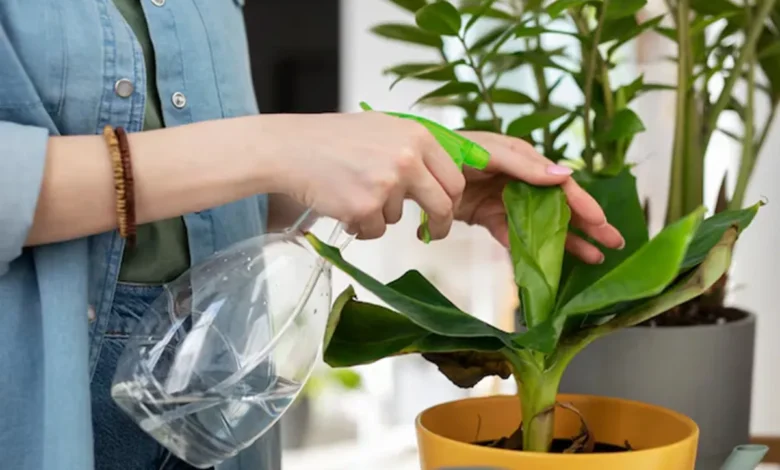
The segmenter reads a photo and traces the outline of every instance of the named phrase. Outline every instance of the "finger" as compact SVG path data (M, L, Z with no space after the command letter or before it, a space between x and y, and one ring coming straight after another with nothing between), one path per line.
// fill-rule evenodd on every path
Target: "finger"
M429 218L428 222L431 239L436 240L441 239L447 236L450 230L453 219L453 201L439 183L423 165L422 169L414 179L408 190L409 197L417 202L424 211L428 214Z
M487 229L490 234L502 245L507 248L509 248L509 240L508 223L505 214L497 214L483 219L480 224Z
M359 227L358 238L362 240L367 240L379 238L386 232L386 223L383 214L380 212L376 212L363 219L359 223Z
M491 154L491 158L487 170L493 172L499 172L535 185L546 186L562 184L569 179L573 172L571 168L554 163L540 154L528 143L519 139L507 136L495 136L504 139L503 145L497 145Z
M397 187L392 190L387 200L383 209L383 214L386 224L395 224L399 222L402 217L403 212L404 194L404 189L401 187Z
M588 264L601 264L604 260L604 255L599 249L578 236L570 233L567 237L565 245L567 251L573 254Z
M593 225L589 224L576 214L572 216L572 225L581 230L586 234L605 247L618 250L625 247L625 240L618 230L607 222L601 225Z
M563 183L562 187L573 214L581 218L584 223L594 226L601 226L607 223L607 219L605 214L598 202L572 179Z
M459 203L466 185L466 181L461 171L449 155L435 139L431 138L426 141L426 146L423 159L426 167L453 201L453 204L456 208Z

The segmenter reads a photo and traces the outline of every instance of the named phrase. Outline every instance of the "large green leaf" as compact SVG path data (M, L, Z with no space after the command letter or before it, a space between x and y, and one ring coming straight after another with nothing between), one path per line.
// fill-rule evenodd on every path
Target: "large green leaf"
M306 238L318 254L349 276L384 302L414 323L432 333L448 337L473 338L493 338L503 342L507 347L513 343L510 335L462 311L453 305L429 282L418 271L409 271L397 280L385 285L354 266L344 259L338 249L324 243L312 234L307 234Z
M508 183L503 194L504 206L506 207L509 225L509 237L516 284L520 290L521 302L526 324L529 328L544 322L553 310L560 278L565 244L571 212L564 193L559 187L536 187L520 181Z
M616 250L601 248L605 255L603 264L587 264L568 253L565 257L561 289L559 295L559 305L567 302L587 286L601 278L620 264L648 241L649 235L643 209L638 196L635 177L631 174L630 169L626 168L616 176L607 178L580 173L576 175L580 184L602 207L610 224L619 230L625 240L626 244L622 250Z
M443 47L443 43L440 36L423 30L413 25L389 23L375 26L370 30L374 33L386 38L414 44L439 48Z
M738 237L738 230L733 227L726 230L716 244L712 247L703 261L696 269L679 279L659 295L629 304L614 312L613 318L601 325L583 330L574 331L562 339L563 349L572 348L576 352L591 342L620 329L630 327L646 321L707 292L729 270L734 246ZM567 354L566 350L560 352Z
M462 351L498 351L505 347L504 343L496 337L456 337L439 335L421 326L402 314L384 307L356 300L354 290L350 285L335 301L329 317L332 328L324 346L324 358L329 365L336 367L346 367L371 363L390 356L415 353L436 353Z
M704 216L705 209L701 208L666 228L659 234L614 269L584 289L565 304L557 315L566 317L591 313L613 304L649 297L659 294L677 277L689 246Z
M415 19L418 26L422 29L431 33L449 36L458 36L461 28L461 16L457 9L449 2L441 0L431 4L425 5L416 12Z
M740 232L749 226L759 209L764 203L758 203L745 209L723 211L703 221L689 247L681 267L681 271L685 271L699 264L706 258L707 254L718 242L729 228L735 228Z
M466 24L465 29L467 31L486 13L491 9L496 0L485 0L481 2L482 3L471 10L464 11L464 9L460 9L462 13L470 13L471 17Z

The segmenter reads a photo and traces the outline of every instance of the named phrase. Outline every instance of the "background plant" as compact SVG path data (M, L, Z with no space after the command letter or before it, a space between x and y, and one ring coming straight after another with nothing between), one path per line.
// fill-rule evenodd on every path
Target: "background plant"
M626 164L627 152L635 135L645 129L641 119L629 106L641 94L662 90L676 94L673 151L666 224L673 222L706 202L715 211L743 208L746 190L780 102L780 4L775 0L665 0L666 13L641 21L637 18L648 0L467 0L459 2L424 0L387 0L414 14L414 23L377 25L372 31L381 36L435 50L439 61L400 64L385 70L399 81L409 79L442 82L441 86L419 98L417 105L457 107L463 111L464 129L485 130L511 135L531 142L549 159L565 162L581 171L577 178L616 175ZM679 64L674 83L646 83L642 74L622 83L615 83L615 71L625 62L621 50L642 34L659 34L675 44L677 53L668 59ZM735 189L728 195L725 176L716 201L704 201L704 159L715 132L721 132L738 142L742 150ZM557 92L566 82L575 83L582 96L576 105L559 100ZM508 72L525 71L534 84L534 93L523 93L521 84L505 80ZM725 276L700 303L716 307L723 306ZM723 113L735 113L742 125L741 132L717 127ZM766 120L757 123L756 100L765 99L771 112ZM548 47L545 40L558 35L570 38L571 47ZM519 113L519 118L503 123L499 107ZM582 142L574 146L572 131L582 131ZM737 89L744 90L745 99L737 99ZM484 21L489 28L474 27ZM698 305L687 305L695 311Z

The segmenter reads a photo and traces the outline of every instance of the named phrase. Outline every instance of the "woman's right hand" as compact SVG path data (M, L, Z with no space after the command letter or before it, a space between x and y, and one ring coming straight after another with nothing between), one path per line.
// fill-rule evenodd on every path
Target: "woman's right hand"
M328 114L286 115L280 122L279 132L273 140L281 144L280 157L283 161L281 176L281 190L296 201L315 210L318 214L334 218L348 224L348 231L364 239L376 238L383 235L387 224L394 224L401 219L404 199L408 198L416 201L429 215L429 226L432 239L443 239L449 232L453 219L454 208L459 204L465 185L465 179L456 165L427 129L418 123L375 112L363 112L354 114Z

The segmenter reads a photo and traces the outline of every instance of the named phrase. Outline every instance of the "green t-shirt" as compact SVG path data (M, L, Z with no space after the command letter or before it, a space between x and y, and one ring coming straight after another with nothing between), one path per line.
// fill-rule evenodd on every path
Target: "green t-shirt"
M159 284L173 280L188 268L190 261L186 229L182 218L179 217L137 226L137 243L135 249L128 247L125 251L119 275L119 281L146 284ZM140 0L114 0L117 7L134 32L142 48L145 59L147 75L147 100L145 109L143 130L152 130L164 127L161 104L156 84L156 71L153 46Z

